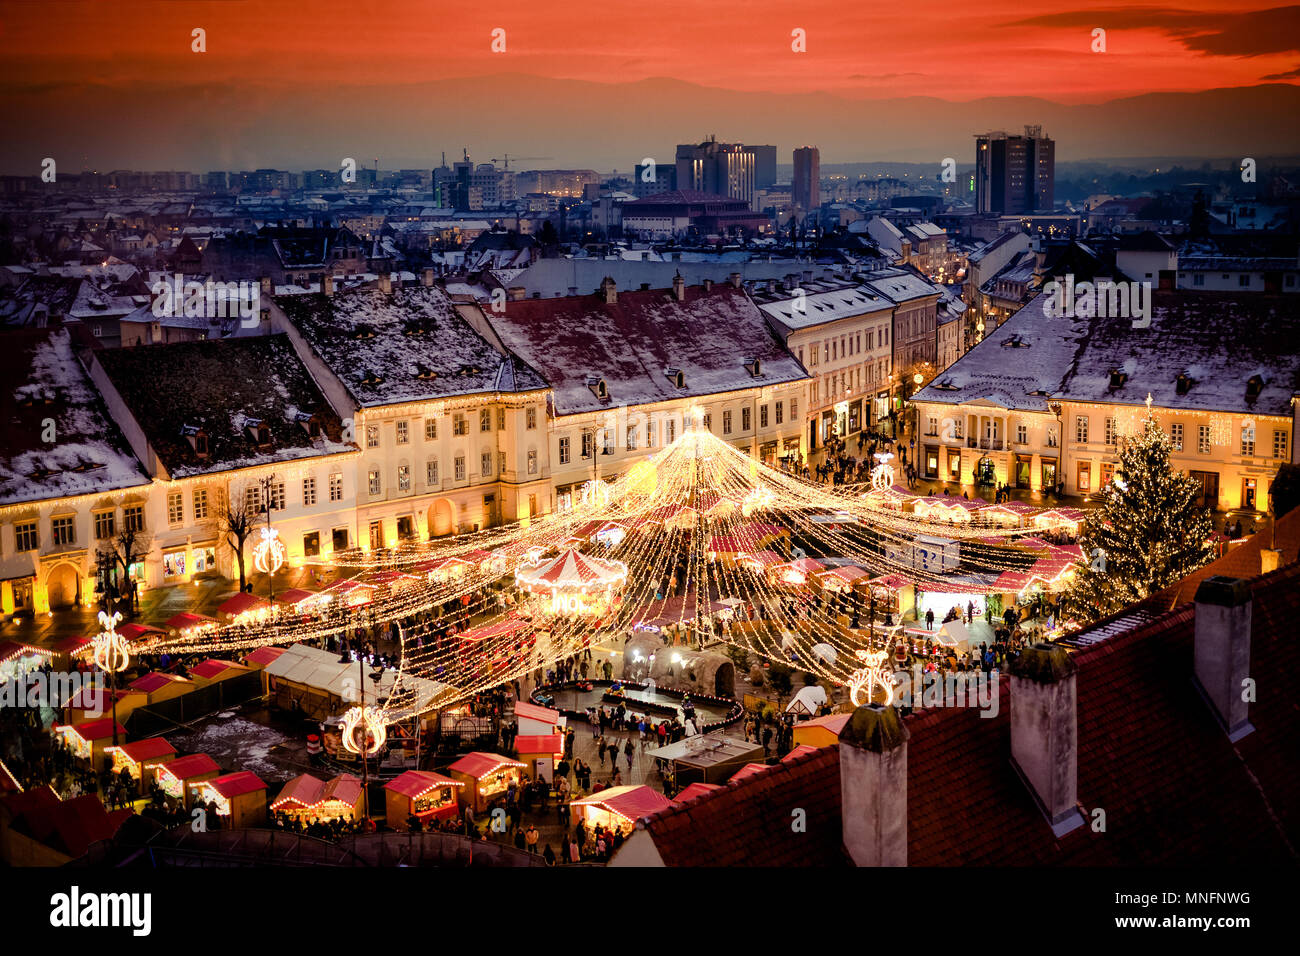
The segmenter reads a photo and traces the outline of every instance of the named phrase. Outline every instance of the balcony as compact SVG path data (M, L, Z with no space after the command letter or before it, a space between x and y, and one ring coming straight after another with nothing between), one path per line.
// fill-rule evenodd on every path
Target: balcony
M1005 450L1005 440L998 438L986 438L976 439L972 437L966 439L966 447L971 449L990 450L1001 451Z

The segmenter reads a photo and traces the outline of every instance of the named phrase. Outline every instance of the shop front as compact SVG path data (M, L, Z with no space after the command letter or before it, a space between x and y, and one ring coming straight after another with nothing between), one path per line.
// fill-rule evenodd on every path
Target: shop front
M863 419L863 401L859 399L848 403L847 411L847 421L848 433L851 434L861 431L865 423Z
M458 794L463 804L472 808L475 813L484 812L495 799L505 795L511 784L519 786L526 764L500 755L481 752L472 752L449 766L448 773L453 779L459 780L465 785L459 789Z
M1045 492L1055 492L1060 483L1058 477L1058 460L1055 458L1047 458L1045 457L1041 459L1041 489Z
M1014 487L1022 489L1028 489L1032 487L1032 456L1016 454L1015 459L1013 482Z
M939 446L931 445L925 445L923 448L923 454L922 461L924 478L938 478L940 475L940 464L941 450Z
M464 781L453 779L444 775L427 771L409 770L385 785L386 796L387 826L395 830L407 830L409 818L414 817L426 826L428 822L454 818L459 814L458 790L466 785Z

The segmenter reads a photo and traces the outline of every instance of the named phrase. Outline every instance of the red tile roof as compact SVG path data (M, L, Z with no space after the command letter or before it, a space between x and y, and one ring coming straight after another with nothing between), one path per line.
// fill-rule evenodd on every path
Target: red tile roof
M96 795L84 795L62 802L47 786L21 794L15 794L5 799L5 805L14 815L13 826L41 843L65 854L74 859L83 855L92 843L111 838L124 818L121 814L110 815Z

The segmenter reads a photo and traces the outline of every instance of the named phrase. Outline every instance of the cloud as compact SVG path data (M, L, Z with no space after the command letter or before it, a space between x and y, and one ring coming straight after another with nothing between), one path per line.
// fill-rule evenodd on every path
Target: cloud
M1268 81L1275 81L1300 79L1300 66L1291 70L1279 73L1265 75L1262 79Z
M1112 8L1088 11L1042 15L1003 24L1010 27L1016 26L1102 28L1109 30L1155 30L1175 39L1188 50L1216 56L1249 57L1300 51L1300 7L1295 5L1252 11L1189 11L1159 7Z

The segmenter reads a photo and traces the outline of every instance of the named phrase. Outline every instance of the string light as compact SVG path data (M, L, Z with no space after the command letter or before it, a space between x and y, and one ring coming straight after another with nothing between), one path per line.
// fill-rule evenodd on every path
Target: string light
M255 569L261 573L273 575L283 566L286 556L286 550L280 539L278 530L268 527L260 528L260 538L253 550L253 561Z
M114 673L125 670L129 666L130 651L126 639L116 631L116 625L122 618L121 612L115 612L111 615L102 610L98 616L103 631L92 639L92 652L94 662L101 670Z

